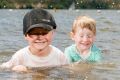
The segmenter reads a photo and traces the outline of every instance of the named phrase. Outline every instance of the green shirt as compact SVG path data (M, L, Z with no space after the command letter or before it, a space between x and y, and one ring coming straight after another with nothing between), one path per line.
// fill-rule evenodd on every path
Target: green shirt
M80 58L80 55L77 50L76 47L75 43L74 45L68 46L70 47L65 48L65 54L68 58L70 62L74 62L83 61L83 60L81 56ZM84 60L84 61L91 62L97 62L101 61L102 55L101 54L101 50L94 45L92 45L90 51L90 53L89 58L88 56L86 60Z

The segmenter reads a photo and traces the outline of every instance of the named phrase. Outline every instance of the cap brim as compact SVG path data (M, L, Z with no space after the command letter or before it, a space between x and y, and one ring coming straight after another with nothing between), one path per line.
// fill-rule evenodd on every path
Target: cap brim
M53 30L53 27L49 25L40 23L41 24L36 24L29 27L26 32L27 34L31 29L36 28L41 28L45 29L49 31Z

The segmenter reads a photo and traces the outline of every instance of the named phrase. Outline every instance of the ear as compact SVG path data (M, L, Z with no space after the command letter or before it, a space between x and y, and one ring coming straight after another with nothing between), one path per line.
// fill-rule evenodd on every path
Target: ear
M51 31L53 36L55 35L56 30L55 29Z
M70 36L73 41L74 39L74 33L72 32L70 32Z
M54 35L56 31L56 30L55 28L52 32Z
M27 40L27 36L29 35L24 35L24 39Z

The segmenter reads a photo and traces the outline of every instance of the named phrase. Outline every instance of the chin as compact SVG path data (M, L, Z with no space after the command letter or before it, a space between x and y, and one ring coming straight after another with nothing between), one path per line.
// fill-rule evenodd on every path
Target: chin
M46 47L34 47L38 50L41 50L45 48Z
M47 46L47 44L41 44L43 45L36 44L38 45L34 45L34 47L39 48L37 49L43 48Z
M85 46L81 46L81 49L86 50L90 48L91 47Z

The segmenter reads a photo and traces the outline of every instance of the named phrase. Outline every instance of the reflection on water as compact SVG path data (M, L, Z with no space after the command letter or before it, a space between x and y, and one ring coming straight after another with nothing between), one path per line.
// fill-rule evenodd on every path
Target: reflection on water
M58 79L63 80L67 80L69 79L74 80L72 79L85 80L87 79L92 80L96 80L95 78L97 77L93 75L92 76L91 71L93 67L93 65L89 64L82 63L80 64L73 64L68 66L68 65L60 67L49 68L43 69L39 68L41 69L31 69L27 72L29 73L21 73L13 72L9 70L1 70L0 73L2 73L3 76L2 76L5 80L8 79L20 79L18 80L25 79L35 80L42 79L46 79L50 80L51 79L60 80Z
M72 23L76 16L81 15L88 15L94 18L97 22L97 30L96 45L102 49L103 53L103 62L95 64L90 64L84 63L74 64L58 67L51 68L29 69L30 70L26 73L20 73L9 70L0 69L0 80L37 80L41 79L50 80L50 79L55 80L120 80L120 63L119 59L120 53L120 27L120 16L119 18L120 13L117 12L117 10L101 10L100 14L99 12L98 14L97 10L57 10L56 12L52 10L48 10L52 13L56 20L58 26L55 37L52 44L64 51L64 48L73 43L70 39L69 34L69 33L71 29ZM0 14L0 63L4 62L9 60L13 54L13 53L27 45L27 43L24 39L22 31L22 21L23 17L28 10L15 10L9 11L11 10L6 10L2 9Z
M115 80L115 77L116 79L118 75L116 76L112 74L117 72L113 72L116 71L116 66L115 64L111 64L110 62L110 64L106 63L107 64L103 63L105 64L90 64L84 63L80 63L78 64L73 64L59 67L47 68L45 68L41 69L43 68L38 69L40 68L33 69L29 69L28 72L24 73L20 72L22 73L13 72L9 70L0 70L0 74L1 78L0 79L8 80L6 79L13 80L24 80L22 79L29 80L37 80L42 79L49 80L53 79L51 80L107 80L105 79L110 80ZM111 77L114 79L107 79L107 77L111 78Z

